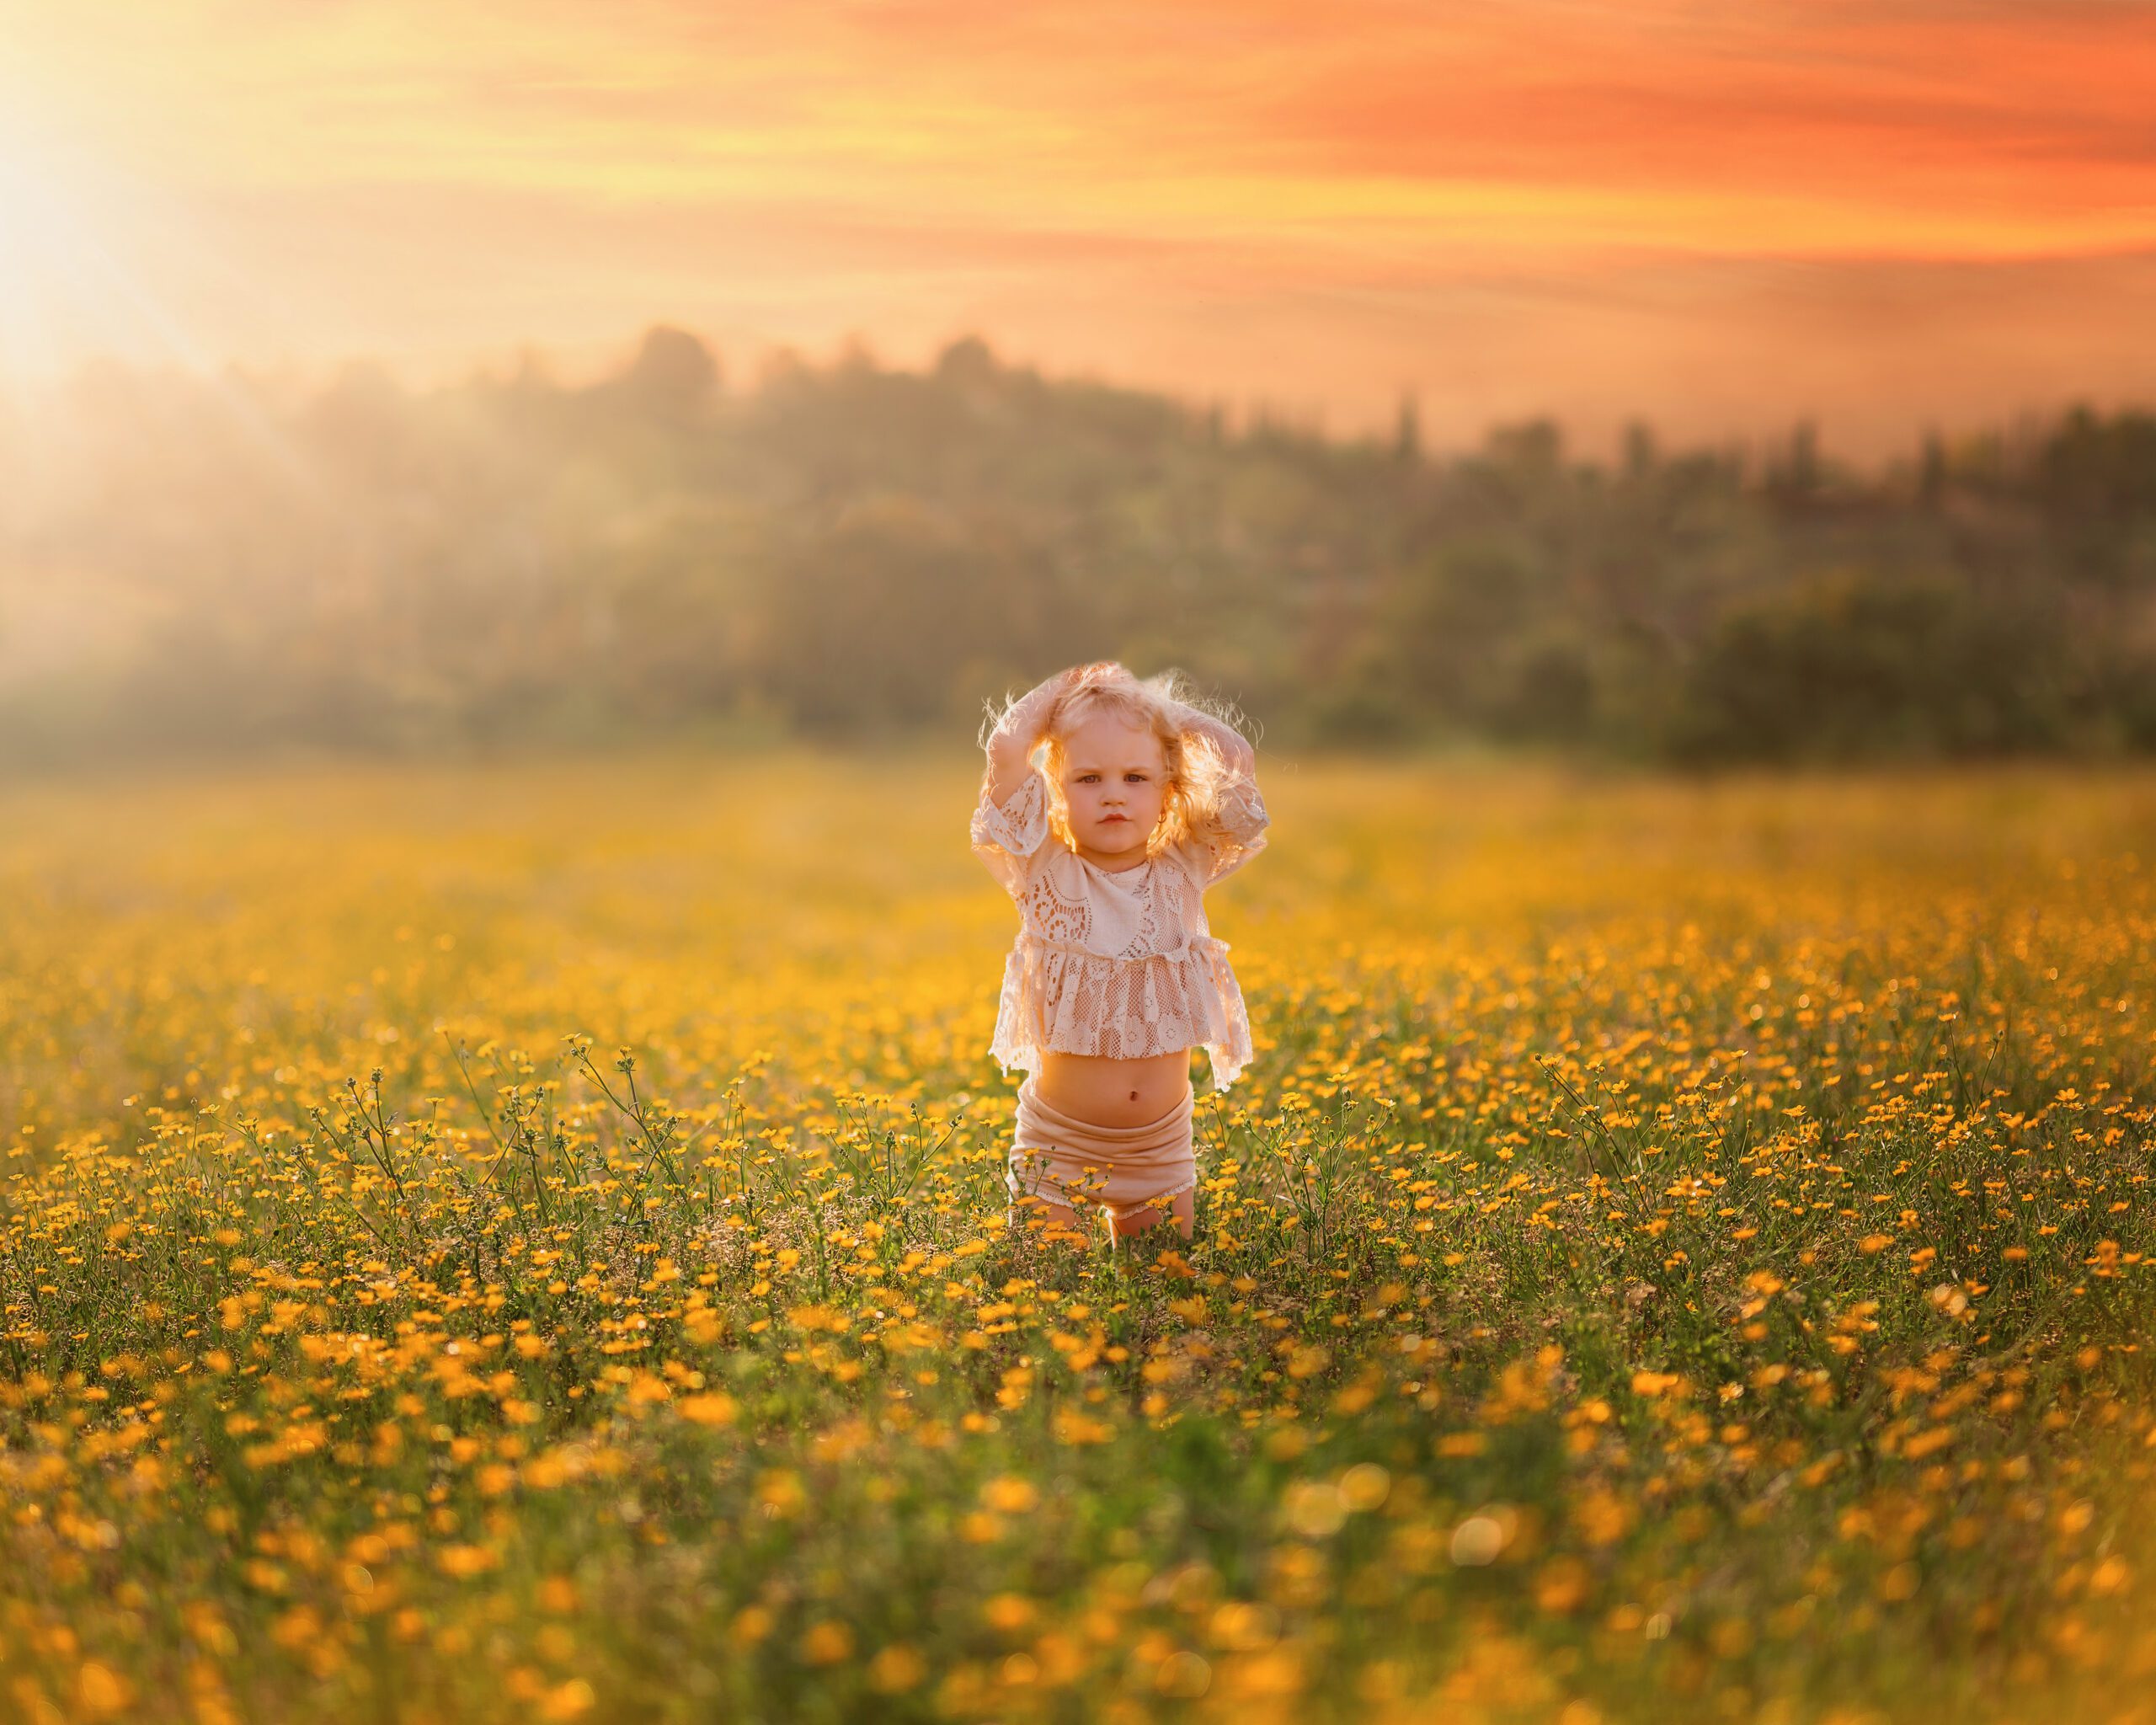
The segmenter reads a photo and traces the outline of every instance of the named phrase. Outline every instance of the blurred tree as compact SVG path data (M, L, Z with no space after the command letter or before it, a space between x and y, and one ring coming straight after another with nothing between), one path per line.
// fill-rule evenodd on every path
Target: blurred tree
M1922 440L1916 493L1919 507L1928 512L1937 510L1944 499L1947 482L1947 463L1945 446L1937 431L1927 430Z
M1614 469L1567 460L1563 430L1546 417L1497 427L1472 454L1431 460L1412 393L1390 438L1332 441L1276 414L1232 433L1225 412L1090 381L1051 381L962 337L920 373L886 369L858 342L826 365L780 353L739 396L695 335L660 324L615 377L588 389L558 385L529 352L512 375L415 393L379 366L352 366L324 384L93 366L35 401L9 401L0 498L0 760L188 746L253 750L298 739L363 747L630 734L748 716L850 735L970 722L988 692L1089 656L1175 665L1262 715L1277 740L1409 741L1449 732L1718 760L2156 744L2156 415L2091 411L1924 444L1913 465L1874 482L1831 467L1804 426L1755 481L1738 450L1661 451L1644 420L1627 424Z
M693 334L667 325L655 325L646 332L632 361L618 383L622 396L632 407L654 418L678 423L694 419L708 407L721 385L719 364L703 342Z
M1577 640L1547 638L1523 644L1508 654L1506 674L1494 689L1486 718L1496 734L1513 740L1572 744L1585 740L1595 718L1596 682L1594 669L1588 649Z
M1980 605L1966 583L1943 574L1903 575L1849 568L1809 578L1783 591L1735 606L1721 621L1687 670L1670 746L1684 759L1758 757L1782 761L1961 755L2045 746L2057 742L2062 717L2049 697L2062 664L2057 613L2033 602L2010 611Z
M961 663L1011 654L1037 662L1053 656L1050 593L1027 574L1015 547L965 532L954 519L906 496L886 494L850 505L830 526L795 535L761 572L765 657L757 671L775 697L787 704L805 731L859 736L892 725L915 725L947 716L953 670Z
M1394 453L1401 462L1412 462L1421 460L1422 450L1418 406L1413 392L1403 392L1398 409L1394 441Z
M1658 452L1656 437L1652 427L1644 421L1634 420L1627 423L1623 432L1621 465L1622 478L1634 484L1642 483L1651 477L1657 464Z
M2062 564L2073 578L2111 588L2156 591L2156 414L2128 412L2107 423L2084 406L2077 406L2036 454L2031 480L2035 499L2045 515Z

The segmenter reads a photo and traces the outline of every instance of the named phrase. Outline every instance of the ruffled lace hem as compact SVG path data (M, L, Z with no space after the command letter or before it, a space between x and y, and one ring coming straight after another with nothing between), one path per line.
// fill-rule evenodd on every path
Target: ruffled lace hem
M1128 960L1081 951L1022 934L1007 959L991 1051L1005 1073L1037 1069L1041 1049L1106 1058L1148 1058L1202 1045L1208 1051L1215 1090L1226 1090L1253 1057L1246 1008L1227 957L1228 943L1210 936L1195 936L1181 952Z

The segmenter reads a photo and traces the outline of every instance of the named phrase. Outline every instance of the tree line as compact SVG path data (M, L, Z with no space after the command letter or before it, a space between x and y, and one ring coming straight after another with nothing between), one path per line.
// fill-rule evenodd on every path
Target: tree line
M1008 364L969 338L918 372L884 368L857 347L822 366L782 355L744 387L693 334L658 326L616 376L571 387L538 365L421 392L362 364L318 387L96 366L39 398L0 398L0 761L48 766L99 756L312 747L394 750L609 741L654 734L839 741L971 733L986 697L1085 658L1182 669L1261 717L1273 743L1399 748L1467 737L1690 764L2156 750L2156 414L2088 409L1923 446L1870 475L1836 462L1803 425L1767 446L1667 451L1638 423L1612 462L1577 460L1548 419L1496 427L1472 452L1426 451L1409 409L1391 436L1356 440Z

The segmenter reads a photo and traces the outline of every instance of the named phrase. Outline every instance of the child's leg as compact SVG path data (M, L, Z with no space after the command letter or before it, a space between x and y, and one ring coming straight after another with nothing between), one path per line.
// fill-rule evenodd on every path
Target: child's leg
M1086 1243L1097 1226L1097 1210L1085 1201L1098 1177L1090 1167L1077 1178L1075 1190L1049 1173L1049 1153L1014 1148L1006 1165L1005 1183L1011 1202L1006 1212L1006 1224L1038 1235L1049 1242ZM1081 1219L1077 1206L1084 1204L1087 1214ZM1022 1090L1022 1109L1027 1099Z
M1081 1219L1073 1210L1037 1194L1022 1194L1014 1200L1007 1218L1011 1224L1040 1232L1044 1241L1086 1242L1097 1225Z
M1194 1192L1187 1188L1168 1201L1169 1215L1164 1216L1158 1200L1141 1210L1113 1220L1112 1226L1115 1238L1134 1236L1171 1217L1184 1241L1193 1238L1194 1229Z

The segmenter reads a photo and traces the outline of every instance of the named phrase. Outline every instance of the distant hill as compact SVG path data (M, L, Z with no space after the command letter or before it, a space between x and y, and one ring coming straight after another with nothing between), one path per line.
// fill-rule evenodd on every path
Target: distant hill
M535 370L419 393L365 366L298 393L235 372L211 380L95 366L49 398L0 404L0 759L21 764L307 745L372 750L609 740L652 734L845 739L933 732L969 747L984 698L1083 658L1182 667L1261 718L1273 742L1394 746L1469 736L1689 762L2156 750L2156 415L2072 411L2047 426L1929 445L1880 476L1840 468L1801 425L1779 449L1663 451L1641 424L1614 467L1573 461L1549 421L1496 428L1476 452L1438 460L1420 449L1411 414L1390 441L1352 443L1003 364L977 339L954 343L924 372L887 371L866 357L776 364L741 388L695 336L658 327L618 377L571 388Z

